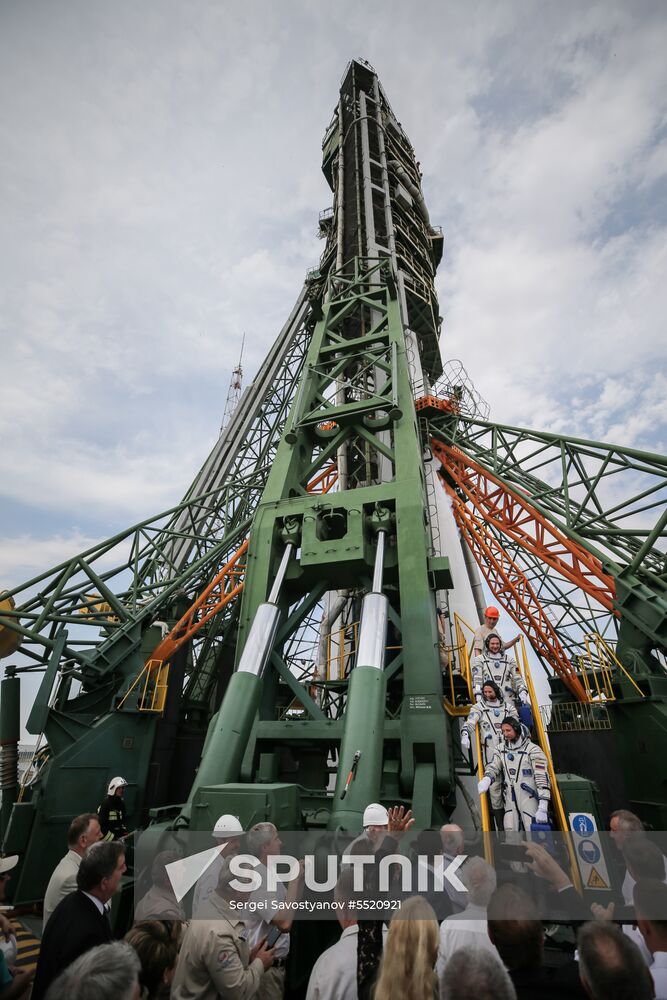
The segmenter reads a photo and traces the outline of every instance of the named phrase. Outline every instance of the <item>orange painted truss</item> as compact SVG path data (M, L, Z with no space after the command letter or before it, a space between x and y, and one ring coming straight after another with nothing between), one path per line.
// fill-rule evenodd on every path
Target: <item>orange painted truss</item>
M585 689L570 662L550 621L543 610L538 598L522 570L510 557L491 533L487 531L484 522L466 509L463 500L447 488L453 500L454 515L460 530L488 584L494 595L529 638L531 644L537 653L545 658L576 698L581 701L589 701Z
M243 591L246 563L241 561L248 549L249 539L245 539L243 543L202 592L179 621L161 641L152 653L149 660L164 664L171 659L181 646L192 639L201 628ZM338 478L336 463L329 463L308 483L307 492L315 494L326 494L333 488Z
M444 466L439 474L444 487L451 499L456 522L492 592L528 637L534 649L550 664L578 701L589 701L588 696L565 652L554 628L524 572L502 547L487 525L492 525L596 598L607 608L613 598L612 586L600 586L606 582L600 563L551 525L524 500L516 496L479 465L459 451L434 440L430 443L434 454Z
M612 577L603 571L601 562L578 544L567 537L525 500L513 492L491 473L459 450L433 439L431 445L434 456L439 459L449 476L483 521L492 525L585 592L607 610L614 613L615 584Z
M151 655L150 659L163 662L169 661L181 646L188 641L212 618L236 597L243 590L246 565L241 561L248 548L249 540L245 539L239 548L215 576L174 627L161 641Z
M308 483L307 492L313 494L327 494L333 487L338 479L337 465L333 462L326 466Z

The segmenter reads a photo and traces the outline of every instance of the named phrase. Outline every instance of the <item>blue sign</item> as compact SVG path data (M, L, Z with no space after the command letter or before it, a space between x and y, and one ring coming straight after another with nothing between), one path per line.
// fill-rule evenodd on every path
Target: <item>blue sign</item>
M602 855L598 845L591 840L582 840L579 844L577 850L582 859L587 863L592 865L597 863Z
M589 835L595 832L595 826L589 817L583 814L578 814L573 817L572 824L572 830L582 836Z

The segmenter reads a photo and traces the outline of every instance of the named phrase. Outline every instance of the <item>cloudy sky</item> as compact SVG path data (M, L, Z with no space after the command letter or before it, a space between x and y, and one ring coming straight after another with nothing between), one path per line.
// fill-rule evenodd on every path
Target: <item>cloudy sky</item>
M315 236L318 212L332 202L320 169L320 144L348 59L361 55L372 63L420 158L431 218L444 226L447 247L437 280L444 322L442 355L462 360L497 419L657 450L666 448L665 354L667 191L667 8L664 3L445 2L237 0L6 0L0 7L0 264L3 278L0 290L0 586L15 583L179 499L216 438L242 334L247 331L244 369L249 382L323 248Z

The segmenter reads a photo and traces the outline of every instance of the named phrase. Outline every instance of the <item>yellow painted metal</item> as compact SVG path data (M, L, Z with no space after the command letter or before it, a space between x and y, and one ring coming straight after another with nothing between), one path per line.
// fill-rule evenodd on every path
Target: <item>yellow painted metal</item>
M464 626L472 631L465 621L455 614L454 621L456 640L454 646L440 642L441 656L441 663L444 655L446 659L445 670L446 675L445 686L449 691L445 691L444 704L445 709L450 716L457 717L467 716L474 700L473 695L469 656L469 650L463 630ZM463 677L468 689L469 701L468 705L456 705L454 681L454 676L457 672Z
M142 712L160 713L164 711L168 689L169 663L161 660L149 659L119 703L117 709L121 709L131 693L143 682L137 705L138 710Z
M470 652L472 645L468 646L464 635L463 628L467 628L473 635L475 630L457 614L455 614L455 626L457 637L457 643L462 649L461 667L468 687L469 697L471 706L474 700L471 670L470 667Z
M570 861L573 883L578 891L582 890L581 880L574 847L557 782L548 740L543 723L528 661L523 634L520 638L520 648L521 652L519 666L528 690L533 717L537 740L546 757L551 789L551 798L552 806L558 826L564 835Z
M6 657L12 655L19 649L22 639L20 634L5 626L0 625L0 658ZM15 609L15 602L12 597L0 595L0 613L12 611Z
M602 636L597 633L591 633L584 637L586 652L585 656L580 656L579 661L583 681L591 701L615 700L615 693L613 688L614 672L618 671L629 681L641 698L645 697L644 693L617 657L613 649Z
M94 593L89 593L85 595L86 604L78 609L79 615L91 615L102 616L108 621L117 624L120 620L109 603L103 600L100 594Z
M328 681L345 679L345 658L356 651L358 639L359 620L340 627L335 633L337 641L335 649L333 647L333 633L329 633L327 637L327 653L325 667L325 679ZM332 664L337 664L337 676L333 676Z
M445 647L450 651L454 651L458 656L459 669L467 684L469 697L469 704L464 706L456 706L455 702L452 672L452 657L448 657L448 669L451 688L451 704L445 697L445 709L452 716L467 716L474 701L470 663L470 652L472 648L472 642L468 646L464 628L474 635L474 630L462 617L455 613L454 622L456 637L456 645L452 647ZM480 811L482 826L485 858L489 864L493 864L493 853L492 838L493 826L488 794L483 794L480 798ZM484 778L484 763L480 731L478 726L475 732L475 745L477 758L478 780Z
M605 702L582 702L557 703L549 707L551 715L547 725L550 732L579 732L612 730L612 723Z
M489 864L493 864L493 855L492 838L491 834L493 830L491 811L489 805L489 797L487 793L480 796L480 809L482 825L485 858ZM479 727L477 727L475 743L476 747L478 770L478 780L482 780L484 776L484 763L480 733Z
M337 628L335 635L337 640L335 648L333 648L333 633L329 633L327 637L327 652L325 668L325 677L327 681L345 679L345 658L355 653L358 646L359 620ZM386 645L385 650L390 651L396 651L401 649L402 645ZM338 664L337 676L333 676L332 664Z

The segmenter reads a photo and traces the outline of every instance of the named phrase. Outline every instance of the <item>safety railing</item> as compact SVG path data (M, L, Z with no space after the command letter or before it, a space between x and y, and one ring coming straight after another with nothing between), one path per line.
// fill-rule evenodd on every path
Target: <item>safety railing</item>
M352 656L356 651L358 643L359 620L342 626L327 635L327 649L325 665L325 677L326 681L339 680L344 680L346 675L346 657ZM332 664L336 664L337 670L332 670Z
M473 632L472 628L456 613L454 619L455 644L447 643L444 639L441 630L439 647L441 667L443 671L444 693L444 708L450 716L459 717L467 715L474 700L472 689L468 644L463 629L466 628ZM465 686L463 688L467 694L467 701L461 705L460 696L462 689L461 680Z
M590 702L610 701L616 698L613 683L620 673L630 683L641 698L645 697L644 693L617 657L609 643L600 634L592 633L584 637L586 652L578 657L582 681L585 688Z
M547 733L584 732L612 730L612 722L605 702L564 702L550 705L550 715L546 727Z
M165 706L168 688L169 663L161 660L150 659L145 664L142 670L135 679L117 706L118 711L122 708L132 692L139 688L141 689L137 699L137 708L139 712L162 713Z
M528 691L533 719L534 728L538 744L541 748L546 758L551 791L551 802L558 828L565 834L570 830L557 782L548 740L544 727L542 717L531 674L523 634L520 639L520 655L518 664ZM574 845L570 836L566 836L565 840L569 856L573 883L580 892L582 887Z
M472 678L470 666L470 654L475 629L457 613L454 613L454 627L456 638L456 645L448 648L454 652L448 663L445 687L449 687L451 692L451 701L445 693L445 710L452 716L467 716L474 701ZM488 863L493 864L493 850L491 834L493 830L491 812L487 794L480 797L480 815L482 826L485 857ZM464 680L468 698L468 704L457 706L454 685L456 664L459 667L458 673ZM475 732L475 742L477 765L477 777L480 781L484 776L484 760L480 730L477 726ZM471 638L469 643L464 630L470 633Z
M353 656L357 652L360 620L342 626L330 632L327 636L327 649L325 663L325 681L331 681L346 680L346 659ZM385 645L386 652L398 651L402 649L402 645ZM332 669L333 664L337 665L337 677Z

